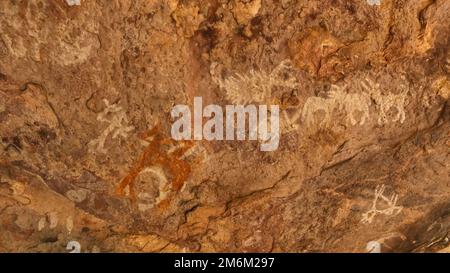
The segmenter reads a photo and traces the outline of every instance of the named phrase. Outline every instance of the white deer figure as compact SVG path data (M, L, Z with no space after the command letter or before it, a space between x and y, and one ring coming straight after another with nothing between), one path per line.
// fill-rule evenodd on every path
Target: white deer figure
M331 114L336 106L336 96L329 98L325 98L317 97L313 96L308 98L305 103L303 107L302 120L309 126L313 125L314 121L314 114L320 111L323 111L325 116L319 124L319 127L328 127L331 122Z
M364 94L356 94L346 93L344 90L346 89L346 85L342 86L332 85L330 93L330 97L335 99L336 103L340 105L339 109L346 111L348 121L353 125L357 125L357 121L353 114L357 111L363 112L360 120L359 125L363 125L368 118L369 120L369 111L370 99L368 95Z
M361 82L361 86L366 90L375 101L379 109L379 113L378 124L382 125L390 122L387 117L387 114L391 108L396 108L397 112L396 116L390 121L396 122L398 121L401 123L405 122L406 116L404 107L405 105L407 96L407 92L406 90L398 94L389 93L389 94L383 96L380 90L380 86L378 83L376 84L370 79L366 79ZM406 87L403 85L399 86L403 89Z
M378 185L375 190L375 196L370 210L364 213L361 222L369 224L373 221L374 217L378 214L391 215L396 215L401 212L403 207L396 205L398 198L398 194L394 194L389 198L383 195L385 190L385 184L381 185ZM383 209L378 209L377 204L380 199L387 204L387 208Z
M366 94L351 94L344 91L346 89L346 85L340 86L336 85L332 85L328 98L314 97L309 97L304 105L303 110L299 109L294 113L293 117L289 117L285 111L283 112L286 130L294 130L298 128L296 124L297 120L301 117L308 127L314 123L314 116L316 112L323 111L325 116L319 124L319 127L328 126L331 121L331 115L334 109L339 107L340 110L344 110L346 112L348 121L355 126L358 122L354 115L356 111L362 112L362 115L359 124L362 125L370 118L369 113L370 97Z
M252 102L259 103L270 103L273 87L297 88L299 85L295 76L289 75L286 79L282 73L288 71L292 68L290 60L284 60L269 73L264 71L256 71L252 69L246 74L236 74L225 79L222 79L217 70L218 70L219 63L211 63L210 72L212 79L220 88L225 90L227 99L236 104L244 105Z

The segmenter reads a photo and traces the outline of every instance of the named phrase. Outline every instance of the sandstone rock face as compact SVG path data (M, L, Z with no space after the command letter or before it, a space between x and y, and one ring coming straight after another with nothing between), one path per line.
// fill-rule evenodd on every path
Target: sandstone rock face
M67 248L85 252L369 252L379 246L381 252L449 252L450 210L450 111L448 104L450 93L450 1L446 0L281 0L142 1L118 0L2 0L0 6L0 252L70 252ZM280 106L280 142L277 151L261 152L257 141L174 141L170 139L171 109L176 104L192 105L194 97L203 97L203 104L274 104Z

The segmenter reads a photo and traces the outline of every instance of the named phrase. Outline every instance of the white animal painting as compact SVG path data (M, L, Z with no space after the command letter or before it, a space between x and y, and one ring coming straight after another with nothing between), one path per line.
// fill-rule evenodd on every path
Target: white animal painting
M210 68L210 72L212 79L221 89L225 90L227 99L236 105L243 105L253 103L263 103L270 104L272 100L272 92L275 87L288 88L294 89L299 87L299 84L296 78L290 74L292 67L290 60L284 60L270 72L262 71L258 71L251 69L248 73L242 74L237 73L224 79L219 74L218 69L219 63L213 63Z
M57 228L60 223L60 218L58 215L58 213L53 211L54 212L47 212L45 216L40 218L38 222L37 227L38 231L42 231L44 228L48 227L49 229L53 229ZM74 221L72 216L68 216L66 219L65 223L65 227L69 235L72 231L74 226Z
M322 120L318 124L319 127L329 127L331 124L333 111L337 109L345 112L348 123L352 125L363 125L370 117L369 107L371 102L368 94L362 93L361 94L355 93L349 93L346 91L347 87L346 85L332 85L328 97L329 98L313 97L308 98L305 104L304 103L302 118L306 126L312 126L315 122L315 115L320 112L322 112L324 116ZM361 116L358 123L357 113L361 113Z
M361 222L368 224L372 223L376 215L381 214L392 216L399 214L404 207L398 206L397 207L398 195L394 193L390 198L386 197L384 194L385 189L385 185L378 185L375 190L375 194L371 209L367 212L363 213ZM378 201L384 201L385 205L385 209L378 209Z
M120 137L127 138L129 132L135 129L133 126L128 126L128 122L125 111L121 107L116 104L110 104L108 100L104 99L106 107L104 111L98 115L97 120L101 122L108 123L108 126L102 133L98 138L90 142L89 145L98 151L102 153L106 153L107 151L105 148L105 143L108 136L111 135L113 139Z
M321 111L324 117L318 124L318 127L328 127L331 123L333 110L338 109L344 111L346 114L348 122L352 125L358 124L357 118L354 116L359 112L361 113L361 117L359 121L359 125L363 125L370 117L370 113L369 109L370 103L370 97L364 93L360 94L352 93L348 93L345 91L346 85L342 86L332 85L329 94L327 98L317 97L309 97L305 103L303 109L297 108L291 118L286 111L283 111L282 116L282 128L289 132L290 131L299 129L297 122L301 117L306 126L310 127L315 124L315 115Z
M370 102L370 98L367 94L363 93L362 94L350 93L345 92L346 86L342 86L332 85L330 95L330 97L335 99L335 102L339 105L339 109L345 111L347 115L347 118L351 125L355 125L358 123L354 115L358 112L362 113L360 120L359 125L363 125L370 117L369 108Z
M375 101L379 110L378 124L381 125L391 122L389 121L402 123L406 120L405 106L407 95L407 91L404 85L400 86L403 91L399 94L388 93L387 95L382 95L379 83L374 83L371 79L367 78L361 81L361 86L366 90ZM395 117L391 120L388 119L388 113L392 108L396 109L396 113Z
M317 125L320 127L328 127L331 123L331 115L333 110L336 106L336 99L334 98L310 97L309 97L305 103L303 107L302 119L306 126L310 126L314 125L315 118L315 114L319 112L323 112L324 116L320 123Z
M344 112L346 117L346 123L352 126L363 125L370 120L370 105L374 102L378 115L377 124L382 125L394 122L404 123L406 116L405 108L408 91L404 84L400 84L400 92L396 94L391 92L382 92L379 84L373 81L366 75L362 77L353 77L351 86L360 92L351 92L346 84L332 85L328 97L319 97L315 96L307 98L302 108L292 106L288 106L282 109L280 125L283 132L288 133L299 129L298 120L302 121L305 127L326 128L332 126L333 111L337 109ZM212 79L221 89L225 90L227 99L235 104L242 105L253 103L263 103L270 104L277 100L272 92L275 87L288 88L299 91L300 84L292 72L293 68L290 60L285 60L270 72L252 70L245 74L238 74L225 78L218 74L218 63L213 63L210 68L210 72ZM388 116L394 111L393 117Z

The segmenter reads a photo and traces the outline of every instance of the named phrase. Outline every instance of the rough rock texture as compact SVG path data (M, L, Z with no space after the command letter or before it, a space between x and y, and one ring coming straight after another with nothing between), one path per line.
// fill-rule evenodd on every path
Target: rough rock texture
M65 248L71 240L78 242L82 252L222 252L367 252L371 241L379 242L382 252L450 251L450 111L448 104L450 93L450 0L213 0L209 1L141 0L1 0L0 9L0 252L70 252ZM261 152L256 141L208 141L180 142L170 141L171 109L175 104L192 105L194 96L202 96L204 104L256 103L281 105L282 130L279 149L272 152ZM144 139L151 128L157 137Z

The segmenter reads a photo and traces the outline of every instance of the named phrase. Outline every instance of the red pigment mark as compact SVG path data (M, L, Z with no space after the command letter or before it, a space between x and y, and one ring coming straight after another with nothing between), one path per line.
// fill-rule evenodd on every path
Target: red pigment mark
M176 141L170 138L168 138L160 132L160 127L158 123L154 128L147 132L140 135L141 139L153 138L130 171L126 177L122 179L117 189L117 193L123 197L125 188L129 187L130 198L133 203L136 201L136 195L134 189L134 183L138 175L147 167L157 165L161 166L164 170L169 172L172 176L171 186L173 191L180 191L191 172L191 166L185 161L180 159L193 145L193 141ZM168 151L162 148L168 145L176 145L180 142L184 144L182 147L176 149L172 152L168 153Z

